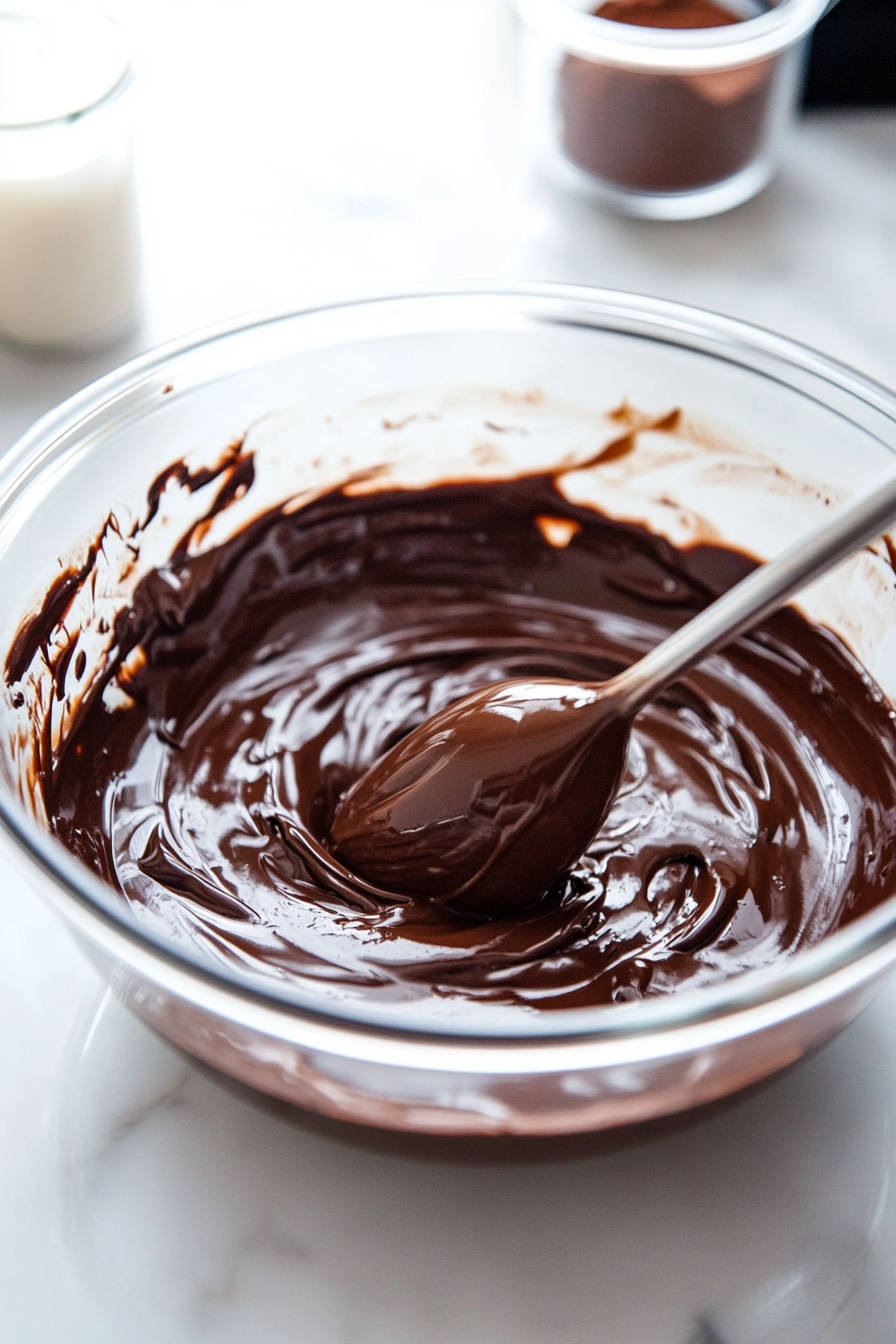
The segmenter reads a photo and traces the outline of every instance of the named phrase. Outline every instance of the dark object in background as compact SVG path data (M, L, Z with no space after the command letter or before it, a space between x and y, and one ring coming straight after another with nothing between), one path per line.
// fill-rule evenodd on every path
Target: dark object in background
M896 104L896 0L842 0L818 24L813 37L804 101L806 107L832 105L877 105Z

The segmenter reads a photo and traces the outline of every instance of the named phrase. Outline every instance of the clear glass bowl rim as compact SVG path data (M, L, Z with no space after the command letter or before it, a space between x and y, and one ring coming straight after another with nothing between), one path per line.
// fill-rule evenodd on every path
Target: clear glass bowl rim
M368 1030L398 1038L546 1044L579 1039L618 1040L680 1030L739 1014L770 1009L836 976L862 975L858 963L896 960L896 895L813 947L771 967L745 973L716 985L612 1007L558 1010L534 1016L518 1027L448 1022L413 1024L412 1005L329 1001L307 991L231 967L215 967L190 950L170 946L145 929L117 893L84 867L29 815L4 781L0 781L0 827L30 865L52 881L56 906L73 906L73 921L82 932L104 925L113 944L123 939L145 960L147 956L175 973L258 1007L337 1026ZM426 310L427 304L454 304L480 314L483 302L493 302L495 318L512 315L536 324L577 325L660 340L757 371L751 356L767 365L758 373L796 390L793 379L797 372L822 380L885 418L896 436L896 394L854 370L802 344L743 321L674 302L617 291L562 284L461 282L436 286L404 286L337 297L223 322L150 350L95 381L43 416L0 457L0 537L19 493L72 447L72 435L86 433L92 422L131 394L169 384L177 360L226 340L324 315L346 320L350 340L352 314L361 310ZM879 440L895 456L896 447Z
M518 15L527 26L555 42L564 51L619 67L675 73L692 73L735 68L776 56L802 40L836 0L783 0L772 9L740 23L713 28L683 30L640 27L600 18L587 11L570 8L560 0L509 0Z

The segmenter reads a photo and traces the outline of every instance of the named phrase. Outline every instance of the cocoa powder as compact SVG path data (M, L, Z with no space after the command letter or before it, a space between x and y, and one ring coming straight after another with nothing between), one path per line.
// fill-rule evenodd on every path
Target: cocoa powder
M570 54L561 66L559 89L562 149L570 161L590 174L618 188L647 192L682 192L720 183L746 167L757 155L770 109L774 61L770 59L727 70L682 74L622 69ZM712 0L608 0L594 11L595 17L642 27L692 29L727 26L744 20Z

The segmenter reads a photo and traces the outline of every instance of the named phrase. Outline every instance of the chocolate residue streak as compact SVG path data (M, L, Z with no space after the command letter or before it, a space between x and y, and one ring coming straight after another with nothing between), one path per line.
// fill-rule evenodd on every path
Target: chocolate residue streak
M626 398L618 406L607 412L607 418L634 428L641 417L641 413L634 409Z
M598 465L621 459L631 454L637 448L637 436L639 432L651 430L657 432L673 434L679 430L682 418L680 409L674 409L656 418L647 417L633 409L628 403L624 402L621 406L609 413L608 418L629 426L630 432L614 440L599 450L596 454L575 466L575 470L585 470ZM554 474L563 474L564 469Z
M54 692L56 700L60 702L64 700L66 695L65 684L68 670L76 648L74 640L72 638L57 659L53 669L54 677Z
M152 482L147 493L147 511L139 530L145 529L157 515L161 500L170 483L174 482L193 493L209 484L223 474L226 478L221 492L209 511L201 521L208 521L225 507L232 500L234 493L234 477L238 483L247 480L246 473L248 469L248 485L253 480L252 454L243 454L244 441L240 439L233 442L213 466L199 468L191 472L184 460L179 460L166 467Z
M481 1001L541 1012L665 994L771 964L822 938L889 897L896 852L896 741L886 702L838 640L789 609L688 676L636 718L620 792L589 850L523 912L490 920L454 914L429 899L353 902L328 889L306 865L293 837L310 834L326 847L336 806L352 783L414 726L466 694L511 677L605 678L652 646L750 569L745 556L713 545L677 550L668 541L565 500L549 475L500 482L471 482L353 496L341 491L255 519L229 542L198 556L179 544L169 565L143 579L120 622L121 647L107 680L129 659L134 707L111 714L97 693L75 728L52 779L42 770L48 816L59 840L115 887L162 937L195 939L216 958L340 995L410 1001L441 997L474 1016ZM217 498L233 498L249 467L235 469Z
M484 424L487 429L497 433L513 433L527 435L531 432L526 428L521 426L507 425L497 423L491 420L485 420Z
M884 534L883 539L891 568L896 575L896 548L892 539L889 534Z
M80 567L68 567L52 582L39 611L22 623L10 648L4 670L8 686L23 680L39 653L52 677L52 695L59 704L66 700L65 680L76 649L76 633L64 625L75 600L86 587L92 598L96 588L96 565L110 536L122 540L135 559L139 556L141 533L157 515L164 491L172 481L194 493L222 476L224 480L210 508L175 546L170 563L185 556L210 520L250 489L254 479L253 454L244 452L242 442L233 443L214 466L190 472L183 460L170 465L153 481L147 493L144 521L136 523L125 538L115 512L109 514ZM116 669L126 681L127 662L139 640L140 621L132 609L119 612L113 633L116 640ZM35 774L44 787L49 789L54 767L52 714L46 713L34 741ZM86 653L78 649L75 665L75 677L80 681L86 669ZM12 707L20 710L26 702L21 692L13 692ZM101 617L95 625L99 635L109 634L109 624ZM52 649L51 643L61 635L66 639L61 648ZM108 668L104 683L112 679L113 670ZM172 612L178 607L176 598L169 604Z
M429 413L411 413L399 420L383 419L382 426L385 430L393 431L402 429L414 422L434 422L439 420L440 416Z
M75 594L92 573L101 542L99 541L90 548L83 564L77 568L67 568L54 580L44 599L41 609L37 612L19 628L7 656L4 669L6 682L12 684L21 680L39 650L47 649L52 634L60 624Z
M595 465L608 463L622 458L629 455L636 446L636 435L630 433L613 441L603 449L593 458L584 464L586 467Z
M651 427L656 431L671 433L677 433L681 426L682 414L680 408L675 408L665 415L654 420Z

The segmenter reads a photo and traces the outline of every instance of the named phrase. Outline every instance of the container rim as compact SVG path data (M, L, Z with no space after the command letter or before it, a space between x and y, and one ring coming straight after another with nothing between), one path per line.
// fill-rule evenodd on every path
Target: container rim
M143 926L119 895L86 868L28 814L5 780L0 779L0 827L32 868L52 879L55 904L72 907L72 921L83 930L86 920L97 929L98 941L116 945L123 940L181 980L188 975L200 1002L204 985L217 1001L223 992L234 1000L299 1018L401 1039L541 1045L585 1038L609 1041L672 1033L758 1010L786 1016L786 999L821 992L821 981L860 974L860 963L896 959L896 896L813 946L771 967L744 973L713 986L679 992L666 998L588 1009L553 1010L515 1025L446 1021L414 1023L408 1005L330 1000L263 975L212 964L192 948L175 948ZM373 310L384 314L425 312L427 305L448 304L471 314L489 302L497 315L524 312L536 324L586 327L664 341L757 371L752 361L759 357L766 367L760 373L790 387L798 373L823 381L884 418L894 442L878 441L896 455L896 393L808 347L745 322L670 301L609 290L550 283L455 283L434 286L418 285L357 293L222 322L140 355L81 390L42 417L0 457L0 538L19 527L15 517L20 494L69 449L73 435L89 434L94 423L115 410L118 424L124 399L131 393L145 409L148 395L165 392L178 360L221 343L288 324Z
M837 0L784 0L762 14L735 24L711 28L683 30L640 27L600 18L576 5L581 0L509 0L516 12L529 28L550 39L566 52L609 65L652 72L693 73L732 69L777 56L803 39Z
M133 83L133 69L122 25L103 8L86 4L79 0L69 9L52 0L18 0L0 0L0 28L6 20L51 24L63 18L70 25L80 17L105 38L106 78L93 81L93 91L74 98L71 105L46 116L5 116L0 109L0 138L7 140L14 135L31 133L69 126L102 111L120 99Z

